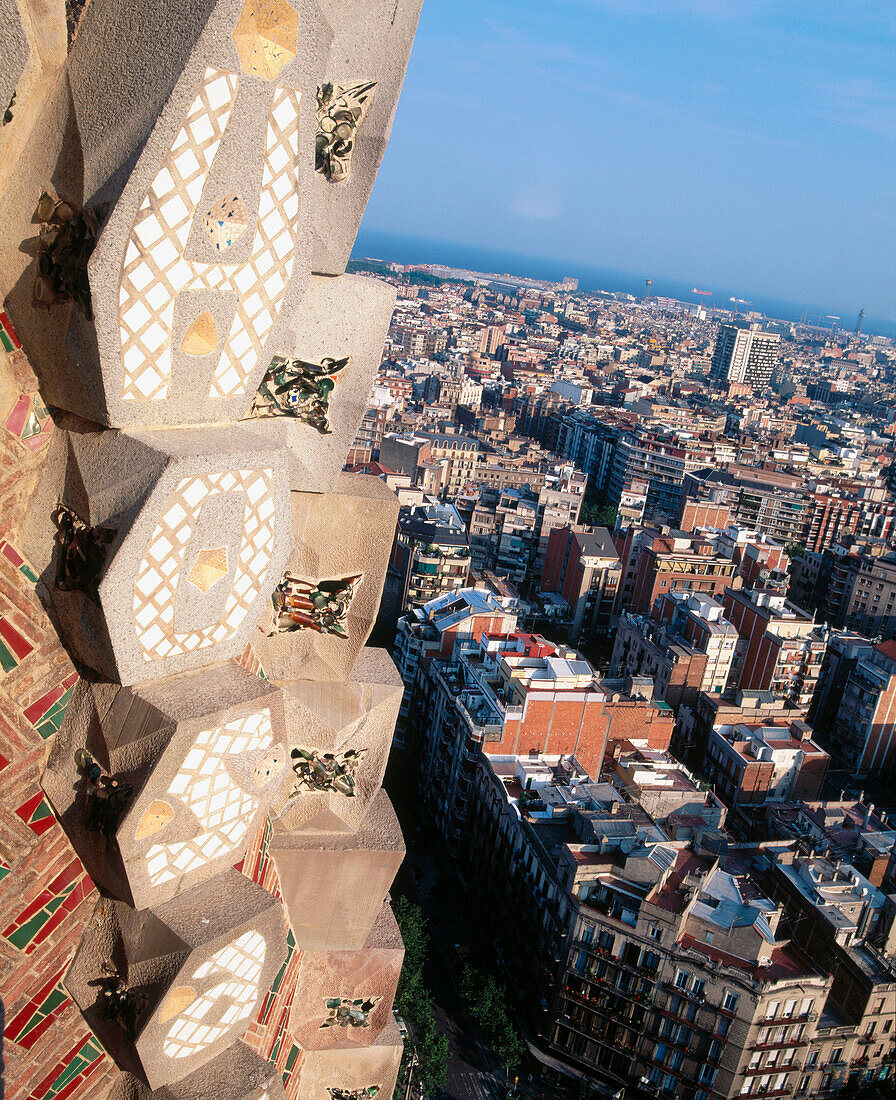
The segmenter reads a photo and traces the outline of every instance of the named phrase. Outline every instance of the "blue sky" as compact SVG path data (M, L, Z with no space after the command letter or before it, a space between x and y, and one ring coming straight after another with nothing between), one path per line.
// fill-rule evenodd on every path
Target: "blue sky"
M896 320L896 1L886 0L426 0L390 144L364 220L364 231L395 233L506 250L582 264L647 274L712 289L714 284L742 294L818 303L846 317L862 306L881 319Z

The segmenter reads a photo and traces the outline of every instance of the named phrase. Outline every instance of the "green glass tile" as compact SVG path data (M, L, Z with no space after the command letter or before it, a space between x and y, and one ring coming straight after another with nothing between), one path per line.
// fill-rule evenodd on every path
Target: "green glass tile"
M11 868L4 864L0 863L0 882L4 878L11 873Z
M46 798L43 798L30 817L30 821L35 823L46 818L50 818L54 816L53 811Z
M47 739L58 733L58 728L51 722L43 723L37 727L37 731L42 739Z
M17 666L17 661L13 654L0 641L0 667L4 672L8 673Z
M23 925L15 930L7 937L10 942L22 951L70 894L75 885L74 883L65 888L62 894L49 902Z
M15 1042L20 1042L32 1030L48 1016L61 1004L67 999L67 995L61 987L57 985L29 1020L26 1026L16 1038Z
M293 1045L288 1056L285 1067L285 1072L288 1074L292 1069L295 1064L299 1053L299 1049L297 1046Z
M9 353L14 350L14 346L12 342L4 331L0 328L0 342L2 345L4 350Z
M38 577L30 567L24 564L20 567L20 571L33 583L37 583Z

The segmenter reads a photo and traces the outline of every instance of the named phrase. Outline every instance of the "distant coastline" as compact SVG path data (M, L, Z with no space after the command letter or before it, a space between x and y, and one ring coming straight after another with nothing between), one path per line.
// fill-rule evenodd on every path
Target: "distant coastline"
M368 257L405 264L435 264L478 271L507 273L515 276L559 282L565 275L579 278L579 291L590 292L601 290L626 292L639 297L644 291L644 277L653 277L652 294L694 302L700 300L692 292L693 283L664 280L647 272L636 274L530 255L449 242L366 230L362 226L353 251L353 258ZM807 312L811 318L826 317L835 311L829 306L795 303L767 297L752 297L751 306L768 317L799 322ZM881 318L868 314L863 323L862 334L876 334L896 339L896 320ZM716 306L730 308L729 298L745 296L744 288L732 289L713 286ZM860 303L850 315L841 310L837 329L851 331L855 325Z

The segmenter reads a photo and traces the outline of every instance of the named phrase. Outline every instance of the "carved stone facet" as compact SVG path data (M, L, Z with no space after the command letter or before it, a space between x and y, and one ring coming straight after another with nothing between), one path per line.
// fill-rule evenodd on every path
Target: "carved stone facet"
M293 526L297 538L286 572L290 578L313 582L319 588L319 578L324 578L342 592L351 578L364 578L353 585L349 602L334 591L337 613L331 612L329 594L321 592L321 614L341 629L300 629L272 633L271 617L266 615L251 641L267 677L276 682L304 679L346 680L373 627L389 557L399 507L397 498L380 480L364 475L342 474L337 483L337 492L330 494L292 493ZM275 610L290 614L284 600L292 597L281 592L275 599ZM312 621L296 624L310 626L314 621L314 608L297 611ZM296 598L312 603L297 592Z
M212 432L200 429L135 434L90 430L56 431L50 446L41 482L32 502L23 540L46 585L45 594L61 636L76 659L119 683L134 683L183 671L240 653L283 570L291 538L283 449L245 428L231 427ZM61 505L94 530L105 529L104 543L82 532L82 546L68 539L56 547L51 519ZM86 556L87 581L55 585L54 577L68 578L77 555ZM96 588L85 594L90 579L97 579ZM226 562L227 572L209 582Z
M282 692L229 662L132 688L79 682L50 754L42 784L71 842L92 876L108 893L140 909L164 902L225 870L240 859L269 806L279 800L288 769Z
M137 912L121 901L100 900L63 981L96 1036L120 1065L155 1090L185 1077L225 1051L244 1031L287 952L280 902L233 869L167 903Z

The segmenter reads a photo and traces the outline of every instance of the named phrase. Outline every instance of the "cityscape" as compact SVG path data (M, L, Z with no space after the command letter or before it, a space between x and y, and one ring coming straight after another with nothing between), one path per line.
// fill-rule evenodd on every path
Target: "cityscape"
M893 1100L896 1083L896 327L892 275L893 18L878 5L674 0L385 0L0 0L0 1016L0 1100Z
M461 981L468 954L506 986L525 1048L526 1095L713 1097L883 1096L892 1087L896 982L896 536L892 480L896 351L892 339L818 318L784 323L695 289L689 301L617 292L579 293L574 276L554 285L522 277L357 259L349 266L396 284L398 299L378 374L346 467L383 480L402 502L375 636L391 649L405 687L387 783L411 843L409 892L424 909L455 981ZM450 1068L449 1095L460 1096L473 1073L467 1065Z

